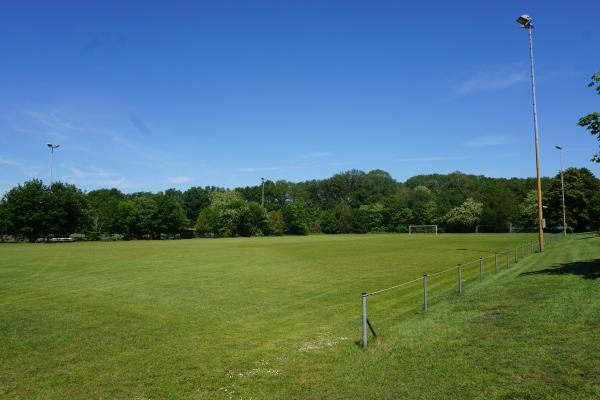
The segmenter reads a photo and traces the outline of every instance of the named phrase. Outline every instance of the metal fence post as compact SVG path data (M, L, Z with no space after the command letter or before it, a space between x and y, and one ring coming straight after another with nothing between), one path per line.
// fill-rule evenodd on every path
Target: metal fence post
M481 256L479 259L480 281L481 280L483 279L483 260Z
M427 313L428 309L428 297L427 278L427 273L424 273L423 278L424 299L424 312Z
M458 283L459 293L462 293L462 267L460 263L457 268L458 270Z
M495 272L498 272L498 254L496 251L495 256Z
M366 348L368 344L367 325L367 293L363 291L362 296L362 337L363 335L362 342L362 348Z

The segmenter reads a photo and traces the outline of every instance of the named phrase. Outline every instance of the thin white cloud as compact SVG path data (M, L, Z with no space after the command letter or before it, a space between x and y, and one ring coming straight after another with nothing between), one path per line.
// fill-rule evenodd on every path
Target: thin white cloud
M467 158L468 157L454 157L442 156L438 156L436 157L422 157L402 158L398 158L397 161L408 162L427 162L444 161L463 160Z
M246 167L248 168L243 168L237 169L241 172L252 172L271 171L280 170L283 168L279 167Z
M323 151L313 151L315 152L310 152L306 153L301 156L303 158L319 158L331 156L332 154L331 152Z
M25 179L30 179L35 178L40 176L42 170L38 165L26 164L22 162L13 159L2 157L0 157L0 165L2 165L10 167L14 167L22 177L25 177Z
M61 168L67 170L67 173L62 175L60 180L74 184L78 186L90 187L115 188L122 190L126 190L138 187L140 186L134 184L124 177L113 172L104 170L93 166L83 167L72 163L70 164L61 164Z
M301 169L299 170L306 169L311 169L318 168L321 166L319 165L293 165L289 166L289 169Z
M502 145L506 144L511 142L505 136L499 135L485 135L477 137L467 140L464 144L465 146L475 148L488 147Z
M0 158L0 164L4 165L13 166L20 166L23 165L19 162L9 159L1 157Z
M73 164L61 164L61 167L67 168L70 173L70 176L77 178L107 178L113 176L114 174L110 172L94 167L80 167Z
M190 182L192 180L190 177L184 176L175 176L171 177L168 177L167 180L169 183L176 184L182 184Z
M523 65L519 65L493 70L482 71L474 73L468 75L464 74L458 78L459 81L454 88L457 93L462 95L467 94L490 90L503 89L513 85L530 81L529 74L527 67Z
M65 117L62 113L55 110L48 112L41 112L29 110L24 113L32 119L51 129L56 131L61 132L74 129L76 124L71 120Z

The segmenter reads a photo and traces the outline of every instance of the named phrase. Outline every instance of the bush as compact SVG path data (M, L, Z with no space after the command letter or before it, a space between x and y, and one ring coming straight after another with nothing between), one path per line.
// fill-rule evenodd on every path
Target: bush
M282 236L285 232L285 224L282 212L280 211L272 211L267 214L269 234L277 236Z
M283 217L285 225L285 233L295 235L306 235L308 232L308 225L306 221L305 210L301 205L294 203L287 205L283 208Z

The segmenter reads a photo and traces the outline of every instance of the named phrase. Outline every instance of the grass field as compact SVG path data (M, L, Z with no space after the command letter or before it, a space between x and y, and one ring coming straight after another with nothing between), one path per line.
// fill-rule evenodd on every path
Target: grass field
M109 243L7 244L0 246L0 398L45 399L107 398L111 399L288 398L482 398L521 399L544 398L600 398L600 238L581 236L551 245L545 253L531 255L512 265L515 245L536 238L526 234L444 235L348 235L172 241L142 241ZM421 312L422 288L420 283L369 299L369 317L380 335L367 350L360 349L360 292L380 289L461 263L487 257L502 249L511 248L511 267L507 270L502 256L500 273L493 273L493 257L486 259L484 280L479 282L478 264L465 268L465 294L457 297L454 271L430 280L430 312L426 316Z

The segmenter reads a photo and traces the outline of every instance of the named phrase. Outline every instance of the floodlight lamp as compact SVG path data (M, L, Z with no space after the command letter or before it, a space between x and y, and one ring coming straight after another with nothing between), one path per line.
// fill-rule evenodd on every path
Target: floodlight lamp
M47 143L47 146L50 148L54 149L60 147L60 144Z
M533 26L531 17L527 15L521 15L517 20L517 22L523 26L523 28L532 28Z
M557 145L555 145L555 148L559 150L562 150L562 147Z

